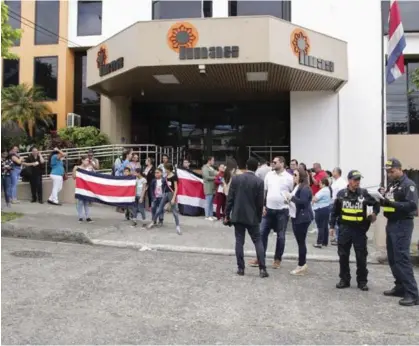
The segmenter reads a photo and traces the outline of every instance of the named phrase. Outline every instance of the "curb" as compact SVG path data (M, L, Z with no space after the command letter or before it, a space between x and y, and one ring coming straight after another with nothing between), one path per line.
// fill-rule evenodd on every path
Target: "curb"
M176 246L169 245L145 244L136 242L122 241L91 239L92 244L98 246L112 247L130 249L141 251L150 251L173 252L182 253L203 254L227 256L235 256L235 251L228 249L206 248L198 247ZM307 255L307 260L318 262L339 262L338 258L333 256L311 255ZM283 260L298 260L298 254L283 254ZM244 251L244 257L255 257L255 251ZM267 252L265 257L272 259L274 258L274 252ZM380 264L376 259L369 259L367 264ZM350 263L355 263L355 261L351 259Z
M60 242L70 242L82 244L86 244L93 245L92 241L82 232L77 232L70 229L41 229L37 227L30 227L22 228L21 226L17 226L11 223L1 223L1 236L4 237L19 238L23 238L37 240L42 240Z

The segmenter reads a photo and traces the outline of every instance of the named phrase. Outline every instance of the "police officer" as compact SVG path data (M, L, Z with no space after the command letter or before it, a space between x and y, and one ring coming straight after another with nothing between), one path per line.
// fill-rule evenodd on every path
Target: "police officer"
M383 206L384 215L387 219L386 233L387 239L387 251L388 261L393 275L395 279L395 286L390 290L384 292L384 295L391 296L404 297L399 302L400 305L407 306L419 305L419 297L417 284L415 280L411 261L410 260L410 247L414 225L414 217L417 216L418 206L418 194L416 185L403 173L402 166L399 160L392 158L386 162L386 168L390 182L387 189L381 188L380 192L384 197L381 202Z
M367 232L371 223L375 221L380 209L380 204L370 195L366 189L360 188L361 173L357 170L353 170L348 173L348 184L347 188L340 190L337 195L332 209L330 221L330 233L334 234L334 227L337 221L339 226L338 250L340 269L340 281L336 284L336 288L341 289L349 287L351 278L349 263L350 252L353 243L355 252L357 269L356 273L357 277L358 288L364 291L368 291L367 280L368 273L367 266ZM367 206L373 206L373 213L367 216Z

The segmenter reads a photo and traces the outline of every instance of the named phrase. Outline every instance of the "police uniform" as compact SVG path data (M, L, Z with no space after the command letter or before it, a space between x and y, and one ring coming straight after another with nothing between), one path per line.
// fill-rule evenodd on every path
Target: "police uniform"
M404 174L401 178L390 182L384 194L384 199L380 202L383 206L384 215L387 219L386 234L387 250L388 262L395 280L395 287L389 291L385 291L383 295L390 296L398 296L403 298L399 303L406 306L419 305L419 297L417 284L415 280L412 265L410 258L410 248L414 224L414 217L417 216L418 208L418 194L416 184ZM403 167L398 159L391 159L386 162L386 169L396 168L400 169Z
M368 254L367 247L367 232L371 223L370 218L367 214L367 207L372 205L374 214L378 215L380 208L380 204L370 195L366 189L359 188L354 191L347 188L339 191L333 205L330 221L330 228L334 228L337 221L339 226L338 250L340 269L340 282L335 286L338 288L344 288L349 287L351 278L349 265L350 251L353 244L355 250L357 270L356 272L358 287L364 291L368 290L367 281L368 272L367 267L367 258ZM353 170L348 173L348 180L359 180L363 177L359 171Z

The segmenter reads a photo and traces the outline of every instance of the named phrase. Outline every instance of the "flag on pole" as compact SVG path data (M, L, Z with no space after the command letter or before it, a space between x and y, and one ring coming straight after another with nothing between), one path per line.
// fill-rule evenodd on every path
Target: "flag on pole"
M108 174L104 174L88 171L78 168L76 172L76 179L75 198L83 200L105 204L120 207L128 207L134 205L136 192L136 178L131 176L112 176Z
M397 0L390 0L389 19L388 42L388 57L386 71L386 79L388 84L393 82L405 73L404 59L403 52L406 46L406 42L402 23L401 18L399 5Z

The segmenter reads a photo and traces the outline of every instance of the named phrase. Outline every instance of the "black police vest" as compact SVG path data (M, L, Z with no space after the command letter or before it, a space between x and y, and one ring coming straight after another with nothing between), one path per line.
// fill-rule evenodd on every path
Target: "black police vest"
M341 224L354 225L360 224L364 224L367 220L366 210L365 203L365 199L363 195L349 194L347 190L341 200L342 205L341 208Z

